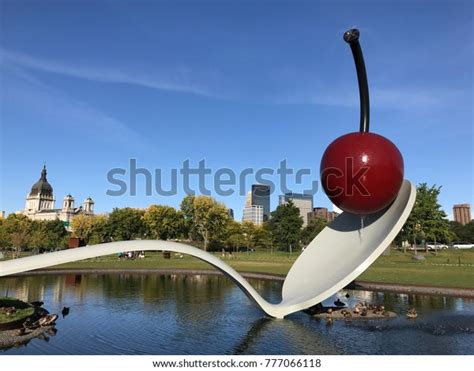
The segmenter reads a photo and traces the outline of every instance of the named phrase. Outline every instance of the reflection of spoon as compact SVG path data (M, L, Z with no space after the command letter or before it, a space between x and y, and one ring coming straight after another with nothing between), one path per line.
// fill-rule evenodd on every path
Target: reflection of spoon
M259 319L254 323L252 325L250 329L244 338L239 344L234 347L233 352L234 355L240 355L245 354L250 347L258 338L258 336L261 332L272 320L264 317Z
M234 281L263 310L272 317L281 318L291 313L305 309L323 301L347 285L368 268L393 240L407 219L414 204L416 194L415 187L408 181L404 181L397 197L389 208L371 215L364 227L364 238L357 250L350 246L359 239L360 219L359 215L343 212L310 243L291 268L283 284L281 304L269 304L240 274L218 257L197 248L180 243L158 240L146 240L122 241L66 250L0 262L0 277L17 273L95 257L115 254L125 251L157 250L174 252L191 255L208 263L221 271Z

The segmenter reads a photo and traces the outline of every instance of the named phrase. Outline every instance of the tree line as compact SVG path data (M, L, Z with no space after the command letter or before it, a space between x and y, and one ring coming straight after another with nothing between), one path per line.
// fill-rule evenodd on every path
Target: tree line
M258 227L250 222L236 222L231 218L225 205L208 196L186 196L182 201L179 209L163 205L151 205L147 209L125 208L115 208L110 214L92 215L79 215L74 218L71 225L72 233L66 231L62 222L58 220L48 221L34 221L21 214L11 214L5 219L0 219L0 248L11 249L18 254L23 249L39 249L66 248L70 236L79 238L86 244L95 244L116 241L140 239L183 240L205 250L243 250L255 249L273 251L273 249L291 252L296 251L307 245L327 224L326 220L314 217L303 229L303 220L294 204L290 202L280 206L272 213L269 221ZM434 241L440 243L449 243L455 240L474 241L473 223L463 226L448 220L437 200L442 187L430 186L423 182L417 188L417 197L413 211L396 239L396 243L400 245L404 241L415 244L420 244L424 241Z

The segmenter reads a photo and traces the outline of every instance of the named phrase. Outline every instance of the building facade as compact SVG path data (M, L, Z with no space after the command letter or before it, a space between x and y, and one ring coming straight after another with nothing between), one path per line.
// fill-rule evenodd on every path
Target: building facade
M46 166L44 166L41 172L40 179L32 186L31 190L27 196L24 210L21 213L33 220L54 220L58 219L64 222L65 227L69 229L70 223L75 216L81 214L90 215L94 215L94 201L89 197L84 201L82 206L76 207L74 206L75 200L71 194L65 195L61 208L55 208L55 198L53 192L53 188L47 180L47 173Z
M246 211L249 212L251 206L261 206L263 211L263 221L268 221L270 218L270 187L266 185L258 184L253 184L250 191L247 193L245 206L244 211L245 213L245 209L249 209Z
M454 220L462 225L465 225L471 222L471 215L470 204L457 204L453 206L453 212Z
M287 193L284 195L279 195L279 205L283 205L291 201L294 205L294 206L298 208L300 212L300 215L303 219L303 227L307 226L308 222L308 214L313 211L313 196L311 195L295 193Z
M327 208L323 207L315 207L312 212L308 213L308 224L312 219L317 218L321 218L327 221L327 222L331 222L340 214L334 211L329 211Z
M242 221L246 221L254 223L256 225L262 225L264 221L264 210L262 206L260 205L246 205L244 209L243 210L243 216Z

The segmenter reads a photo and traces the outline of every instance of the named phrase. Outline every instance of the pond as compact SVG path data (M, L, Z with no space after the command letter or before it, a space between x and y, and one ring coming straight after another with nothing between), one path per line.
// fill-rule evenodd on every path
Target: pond
M60 314L63 306L70 307L70 314L57 320L57 333L32 340L26 345L1 351L0 354L204 354L302 354L474 354L474 300L450 297L415 295L350 290L338 293L341 299L352 305L361 300L376 304L383 304L400 315L395 319L354 321L337 321L331 326L302 312L293 314L282 320L267 318L227 277L212 275L193 275L123 274L54 275L34 275L0 279L0 295L14 296L26 301L41 300L50 312ZM281 290L281 282L262 280L250 280L251 284L269 301L278 303ZM415 321L405 318L403 311L414 306L420 315ZM336 296L326 302L331 305ZM348 292L349 299L343 297Z

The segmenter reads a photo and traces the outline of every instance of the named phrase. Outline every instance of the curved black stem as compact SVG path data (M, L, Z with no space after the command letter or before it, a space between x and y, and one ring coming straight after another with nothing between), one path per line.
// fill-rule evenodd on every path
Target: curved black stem
M370 109L368 85L366 70L363 55L359 41L359 30L355 29L350 29L344 33L344 40L350 45L356 67L358 79L360 99L360 132L369 132L370 113Z

